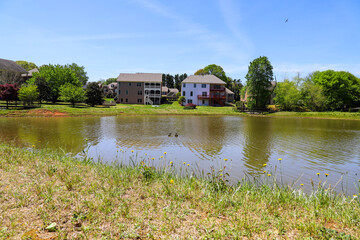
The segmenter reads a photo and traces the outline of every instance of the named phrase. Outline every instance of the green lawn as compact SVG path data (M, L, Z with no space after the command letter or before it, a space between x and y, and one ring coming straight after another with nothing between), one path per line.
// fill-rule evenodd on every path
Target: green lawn
M246 116L249 114L236 112L233 107L229 106L223 107L198 106L193 110L186 110L176 102L169 104L164 104L157 107L154 107L150 105L126 104L118 104L115 106L111 106L107 108L102 106L90 107L85 104L78 104L74 107L68 103L59 103L53 104L44 104L39 108L28 110L8 110L0 109L0 116L40 116L44 115L49 116L54 115L49 112L63 113L61 116L99 116L103 115L108 116L128 114L135 115L225 115ZM250 115L256 117L281 117L304 118L315 118L338 119L347 119L360 120L360 112L277 112L264 115ZM0 105L5 105L5 101L0 101ZM109 102L111 99L107 99Z

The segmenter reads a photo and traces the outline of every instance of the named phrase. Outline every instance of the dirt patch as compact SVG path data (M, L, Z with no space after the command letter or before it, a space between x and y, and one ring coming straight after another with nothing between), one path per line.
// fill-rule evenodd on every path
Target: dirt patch
M25 115L36 116L54 117L61 117L68 116L68 113L57 111L59 110L55 110L39 109L33 109L35 110L31 110L27 111Z

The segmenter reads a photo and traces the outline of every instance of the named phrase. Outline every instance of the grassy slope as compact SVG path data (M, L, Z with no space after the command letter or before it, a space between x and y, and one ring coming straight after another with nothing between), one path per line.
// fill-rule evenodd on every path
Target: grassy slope
M243 113L235 112L232 107L219 107L199 106L194 110L185 110L177 103L160 105L160 107L153 107L148 105L126 104L120 104L106 108L100 106L92 108L87 106L84 104L79 104L74 108L68 104L59 103L55 105L47 104L43 104L41 108L30 110L0 110L0 116L41 116L45 115L50 116L52 115L43 113L45 111L60 112L67 116L71 116L108 115L106 116L128 114L137 115L209 115L248 115ZM360 113L340 112L276 112L265 116L270 117L295 117L316 118L339 119L349 119L360 120Z
M305 195L301 191L276 187L270 183L258 187L245 182L237 187L229 187L202 179L177 176L158 172L141 164L131 167L108 166L87 161L79 162L69 157L41 150L33 152L6 145L0 145L0 219L0 239L7 238L36 237L47 238L56 236L60 239L84 238L88 239L147 238L195 238L260 238L264 239L281 238L299 238L312 237L316 239L325 239L343 237L347 234L360 239L360 201L356 198L347 198L329 194L322 190L312 195ZM44 228L54 221L57 225L56 232L49 232Z

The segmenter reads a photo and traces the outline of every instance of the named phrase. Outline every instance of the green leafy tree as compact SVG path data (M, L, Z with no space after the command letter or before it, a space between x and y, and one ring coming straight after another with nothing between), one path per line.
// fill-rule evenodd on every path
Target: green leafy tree
M271 93L270 89L271 85L271 81L273 80L273 68L270 62L267 57L263 56L255 59L250 63L246 77L247 81L246 85L248 90L249 97L248 106L250 109L261 108L265 107Z
M29 71L38 67L37 66L35 63L31 62L24 61L22 60L17 60L19 61L14 61L24 69L27 71Z
M38 98L40 102L41 105L42 101L51 101L51 89L49 85L44 78L38 77L40 78L34 78L36 79L32 80L33 84L35 84L37 87L37 91L38 89L39 94Z
M327 100L328 107L332 110L341 109L351 107L355 107L360 105L360 79L356 77L352 74L348 72L342 71L326 70L328 71L319 72L319 71L312 74L312 81L316 84L322 86L323 92Z
M85 95L86 99L85 102L92 107L96 106L94 105L99 105L103 103L104 99L103 100L103 95L101 89L98 84L94 82L90 82L87 86Z
M108 85L109 84L117 81L117 78L110 78L106 79L103 83L103 85Z
M82 86L86 85L86 84L88 80L87 72L85 72L85 68L84 66L80 66L75 63L71 63L73 64L68 64L63 67L68 68L73 72L74 72L76 76L80 82Z
M311 74L303 83L301 86L301 96L304 106L305 107L313 111L322 111L326 109L327 107L327 100L324 94L323 87L320 85L314 83L311 79Z
M274 100L277 105L279 105L280 109L293 111L294 110L298 110L302 104L302 98L301 93L297 86L297 82L295 80L291 81L287 79L286 79L282 82L278 82L276 87L274 91L275 91L275 96Z
M204 69L200 69L198 70L193 74L196 75L203 75L210 74L204 70Z
M60 87L60 100L72 103L73 107L75 107L75 103L84 101L85 99L85 94L84 89L80 86L73 85L70 83L66 83Z
M76 86L82 86L82 84L79 80L75 73L69 68L59 65L54 65L48 64L50 65L44 65L39 68L39 72L37 72L33 73L33 77L27 81L29 84L33 84L40 78L45 80L48 86L52 90L49 94L49 99L54 103L56 102L59 97L60 91L60 87L65 84L69 83Z
M19 90L18 94L19 100L21 100L25 106L26 105L31 106L38 98L39 97L39 93L36 85L23 85Z
M240 79L234 79L228 78L229 80L229 84L228 88L233 92L234 92L234 99L235 101L239 101L240 99L240 94L242 87L243 89L243 84L242 84Z

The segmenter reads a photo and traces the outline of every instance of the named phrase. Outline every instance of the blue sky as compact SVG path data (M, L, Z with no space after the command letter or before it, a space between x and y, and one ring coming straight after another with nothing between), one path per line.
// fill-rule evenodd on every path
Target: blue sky
M31 61L38 65L47 64L65 64L74 62L84 66L91 81L116 77L122 72L136 72L183 73L192 74L197 70L213 63L223 67L228 76L241 79L244 83L250 61L260 56L267 56L274 67L274 73L278 81L282 81L285 77L292 77L299 71L303 77L312 71L331 69L348 71L360 77L360 0L254 0L250 1L220 0L185 0L181 1L163 0L148 0L88 1L79 0L47 1L29 0L0 0L0 58Z

